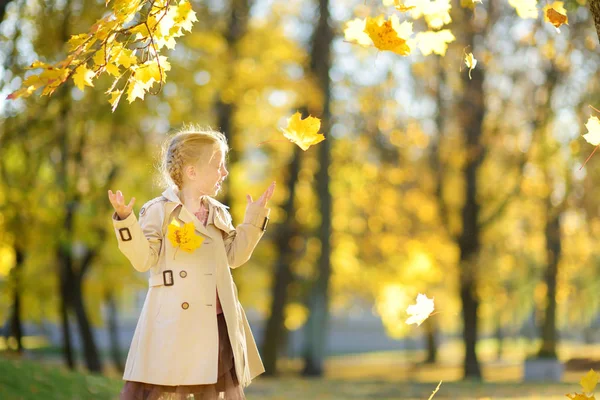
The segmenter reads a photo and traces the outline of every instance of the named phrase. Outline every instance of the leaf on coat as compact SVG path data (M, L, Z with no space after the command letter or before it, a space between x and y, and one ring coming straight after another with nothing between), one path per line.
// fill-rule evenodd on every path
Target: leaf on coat
M175 248L179 249L179 248L186 252L191 253L202 245L202 238L196 234L194 224L191 222L185 223L182 227L175 219L168 225L168 239Z
M420 326L422 322L426 320L434 310L434 303L433 298L431 299L427 298L427 296L423 294L418 294L416 304L412 305L409 305L406 311L410 316L406 321L407 324L411 324L415 323Z
M282 129L284 137L297 144L302 150L306 151L311 146L325 140L324 135L318 133L321 125L320 119L315 117L309 116L303 120L301 118L301 114L297 112L288 119L288 126Z

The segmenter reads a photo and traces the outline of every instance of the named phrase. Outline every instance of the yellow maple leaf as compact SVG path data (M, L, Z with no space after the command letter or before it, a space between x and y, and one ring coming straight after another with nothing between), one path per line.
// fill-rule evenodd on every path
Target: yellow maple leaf
M595 116L591 116L585 125L589 133L583 135L584 139L589 143L595 146L600 145L600 120Z
M115 64L118 66L122 66L129 69L132 65L137 64L138 60L132 50L125 48L118 49L120 50L115 49L114 52L116 52L115 59L116 60Z
M411 324L415 323L420 326L422 322L427 319L434 310L434 300L427 298L427 296L423 294L418 294L415 305L409 305L406 311L410 316L406 321L407 324Z
M429 28L434 29L439 29L452 21L450 14L451 7L450 0L403 0L403 8L410 8L412 19L424 18Z
M114 112L122 96L123 92L122 90L115 90L117 91L110 92L111 98L109 99L109 103L110 103L112 107L112 111Z
M411 49L407 43L408 37L412 32L412 23L406 21L400 24L397 15L393 15L387 20L381 20L377 18L368 17L365 26L365 32L368 34L376 48L380 50L388 50L403 56L408 55Z
M127 90L127 95L128 95L127 99L130 104L138 98L143 99L146 91L144 87L144 83L139 81L135 79L130 79L129 84Z
M414 5L407 5L402 2L399 0L394 0L394 6L396 9L397 10L401 12L406 12L416 8L416 6Z
M444 56L448 47L448 43L453 42L455 37L450 30L446 29L438 31L431 31L419 32L416 36L417 45L424 56L434 53L439 55Z
M586 394L581 394L575 393L573 394L566 394L567 397L572 400L595 400L595 396L588 397Z
M302 121L300 112L297 112L288 119L288 126L282 129L284 137L297 144L302 150L306 151L311 146L325 140L324 135L318 133L321 125L320 119L310 116L309 116Z
M85 86L93 87L92 79L93 79L95 75L94 72L88 69L84 65L80 65L75 71L75 73L73 76L73 80L76 86L83 92Z
M471 80L471 72L475 67L477 63L477 59L475 59L473 53L471 52L465 55L465 63L466 65L469 69L469 77Z
M580 384L582 388L584 393L588 394L589 393L593 393L595 389L598 382L599 378L598 374L592 369L590 369L590 371L581 379Z
M482 4L482 0L461 0L460 5L461 3L461 7L473 9L475 8L475 4L478 3Z
M118 77L116 76L120 76L120 74L119 67L114 64L110 63L108 63L105 67L107 72L113 76Z
M568 24L568 19L567 12L562 1L554 1L553 3L545 6L543 10L544 14L544 20L553 24L559 33L560 32L559 27L564 24Z
M167 237L174 248L180 249L186 252L191 253L202 245L202 238L195 233L195 227L193 222L185 223L182 227L175 219L169 224Z
M352 20L347 22L344 31L344 36L347 41L352 42L359 44L363 46L369 46L373 43L370 37L365 31L366 19L356 18Z
M177 15L174 19L175 23L179 25L184 30L191 32L192 27L193 23L198 21L196 15L196 13L192 10L192 6L190 2L185 0L178 5L177 10Z
M508 2L516 11L520 18L533 18L538 18L537 0L509 0Z

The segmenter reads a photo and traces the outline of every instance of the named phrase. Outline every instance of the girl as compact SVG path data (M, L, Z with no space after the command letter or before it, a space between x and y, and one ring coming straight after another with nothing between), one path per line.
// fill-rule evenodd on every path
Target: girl
M265 206L274 193L274 181L255 202L249 194L243 223L234 228L227 207L214 199L228 173L224 163L228 149L225 136L218 131L189 128L168 139L163 146L161 172L169 187L160 196L148 202L140 209L139 224L132 210L135 197L127 204L121 191L107 193L115 211L112 217L119 248L138 272L150 271L148 292L132 339L123 377L125 383L120 396L121 400L245 399L243 390L253 378L265 371L244 311L238 300L237 290L229 268L238 268L247 261L266 230L270 209Z

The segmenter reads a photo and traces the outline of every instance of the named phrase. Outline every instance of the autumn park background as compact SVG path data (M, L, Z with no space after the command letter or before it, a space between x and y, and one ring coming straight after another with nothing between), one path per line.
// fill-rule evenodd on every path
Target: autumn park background
M594 149L581 135L599 135L593 117L600 114L600 82L600 2L527 0L203 0L183 1L4 0L0 8L0 399L115 399L120 389L123 365L147 287L147 274L137 273L118 250L106 191L119 189L138 199L134 211L161 193L155 167L163 139L187 122L219 128L229 140L228 178L218 200L230 206L234 224L242 222L247 192L257 197L276 179L269 228L249 263L232 272L267 369L246 391L249 399L427 399L442 380L435 399L566 399L566 394L585 391L578 383L591 369L600 370L600 154L587 159ZM319 118L325 140L304 149L281 134L296 111ZM435 300L435 311L422 325L406 324L406 310L421 293ZM167 28L151 12L178 6ZM119 55L102 47L108 39L119 45Z

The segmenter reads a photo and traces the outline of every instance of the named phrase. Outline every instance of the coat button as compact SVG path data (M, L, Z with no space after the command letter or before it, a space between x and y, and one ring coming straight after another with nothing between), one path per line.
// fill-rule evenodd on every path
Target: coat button
M185 302L183 302L181 306L184 310L187 310L189 307L189 303Z
M179 272L179 274L181 278L185 278L187 276L187 272L183 270Z

